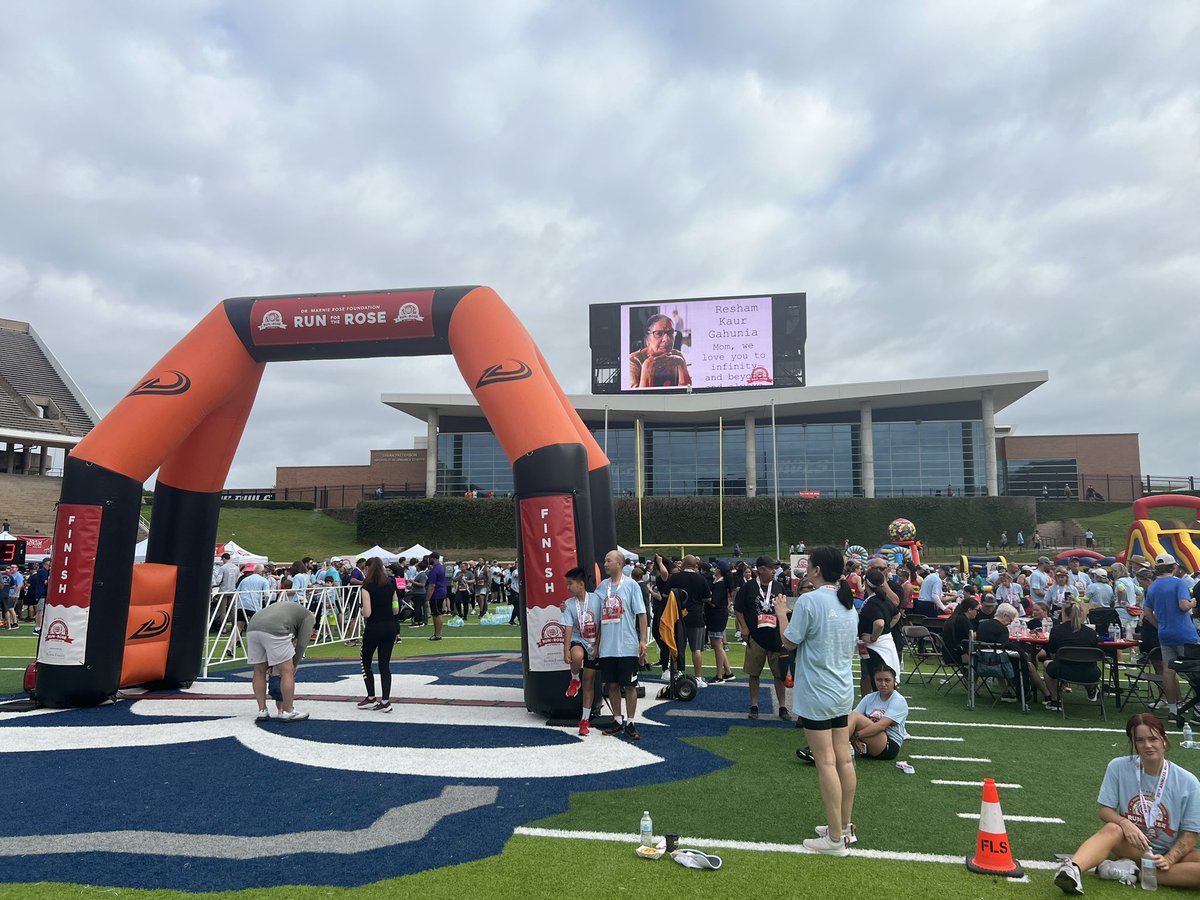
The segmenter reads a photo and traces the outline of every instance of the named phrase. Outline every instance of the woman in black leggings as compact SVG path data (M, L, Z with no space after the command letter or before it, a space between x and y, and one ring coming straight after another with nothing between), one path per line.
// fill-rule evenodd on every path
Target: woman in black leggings
M364 629L361 658L367 696L357 704L358 708L384 712L391 712L390 694L391 682L390 658L398 633L396 610L398 603L394 580L389 577L379 558L372 558L367 561L361 595ZM381 692L378 699L375 694L375 680L372 671L372 657L378 655Z

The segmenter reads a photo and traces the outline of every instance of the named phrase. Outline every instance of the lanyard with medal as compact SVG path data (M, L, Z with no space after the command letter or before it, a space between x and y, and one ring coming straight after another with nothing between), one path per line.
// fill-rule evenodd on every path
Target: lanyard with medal
M770 602L771 594L771 585L770 583L764 587L760 581L756 581L760 595L759 605L760 609L758 616L757 626L760 628L773 628L777 627L777 618L773 611L774 609Z
M1143 818L1143 828L1148 839L1152 842L1158 838L1158 829L1156 825L1155 811L1159 805L1164 791L1170 762L1164 760L1152 801L1148 804L1147 799L1142 787L1143 767L1139 758L1136 763L1136 770L1138 778L1138 795L1139 805Z

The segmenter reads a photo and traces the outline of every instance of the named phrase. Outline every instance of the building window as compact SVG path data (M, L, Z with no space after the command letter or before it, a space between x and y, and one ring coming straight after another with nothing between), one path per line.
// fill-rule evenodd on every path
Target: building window
M957 496L986 495L982 430L981 421L959 421L877 422L873 424L875 491L877 497L924 495L945 495L948 491Z
M1077 458L1072 458L1042 459L1008 459L1006 467L1007 494L1011 496L1051 497L1058 499L1065 497L1068 489L1074 497L1079 481Z

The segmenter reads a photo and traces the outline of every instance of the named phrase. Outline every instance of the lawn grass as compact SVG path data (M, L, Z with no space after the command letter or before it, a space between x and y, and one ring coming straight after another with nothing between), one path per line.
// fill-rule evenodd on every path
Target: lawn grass
M337 555L348 555L367 549L358 542L354 525L340 521L318 510L244 508L222 507L219 516L216 544L232 540L251 552L269 557L272 561L289 563L305 556L322 559ZM152 522L152 507L143 507L142 515Z
M885 891L892 898L991 898L1059 895L1047 870L1030 870L1031 886L972 874L960 865L855 858L848 860L739 849L712 849L726 861L721 872L690 871L668 861L644 862L633 857L634 834L642 809L651 809L657 832L673 831L692 838L798 844L823 817L814 769L795 760L803 732L766 717L757 723L733 719L727 732L688 741L729 761L731 765L697 777L608 791L599 777L593 790L573 792L566 812L529 824L533 827L630 834L626 843L514 836L499 856L350 889L300 886L206 894L46 884L0 885L0 898L112 897L163 900L192 897L268 900L395 897L460 898L612 897L657 894L702 898L764 892L802 898ZM1108 724L1079 689L1067 696L1068 717L984 700L968 711L962 688L946 695L915 681L900 688L914 708L902 757L916 765L916 775L904 776L891 763L864 761L858 764L859 788L854 817L859 829L858 850L902 851L966 856L974 850L977 822L957 815L980 811L981 788L931 784L933 779L978 781L987 776L1022 787L1000 789L1005 815L1058 817L1064 824L1008 822L1007 831L1019 861L1050 860L1056 852L1069 853L1098 826L1095 799L1106 761L1126 751L1121 725L1132 709L1120 715L1110 708ZM427 641L431 628L404 628L397 658L519 649L519 628L470 625L445 631L447 641ZM1128 897L1129 888L1084 877L1088 897ZM706 689L695 704L672 704L672 710L704 709L707 691L732 692L737 707L746 690L744 678L734 685ZM337 644L310 649L312 658L354 657L358 649ZM1194 772L1200 769L1200 753L1175 748L1171 759ZM915 755L985 757L991 764L915 760ZM731 664L738 673L745 649L736 643L730 648ZM962 738L961 742L922 741L931 737ZM706 673L712 673L712 654L705 655Z
M1094 532L1096 547L1102 551L1107 549L1115 554L1125 550L1129 531L1133 521L1132 505L1122 509L1084 518L1076 518L1082 530L1090 529ZM1197 511L1185 508L1165 507L1150 510L1150 519L1160 522L1174 521L1195 522Z

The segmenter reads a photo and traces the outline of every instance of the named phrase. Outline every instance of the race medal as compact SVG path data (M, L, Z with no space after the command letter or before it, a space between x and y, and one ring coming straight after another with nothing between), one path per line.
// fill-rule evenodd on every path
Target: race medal
M1153 842L1157 839L1158 835L1158 829L1153 827L1148 827L1146 830L1146 835L1149 841Z

